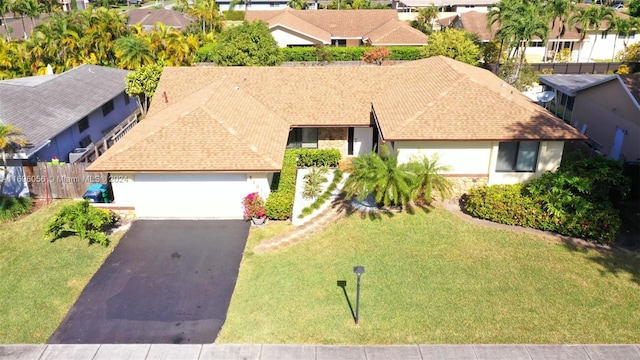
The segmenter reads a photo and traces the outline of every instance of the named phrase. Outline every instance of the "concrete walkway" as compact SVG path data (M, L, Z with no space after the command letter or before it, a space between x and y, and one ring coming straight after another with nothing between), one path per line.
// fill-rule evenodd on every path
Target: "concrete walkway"
M252 360L420 360L590 360L640 360L640 345L411 345L365 346L295 345L250 344L242 345L218 345L214 344L198 345L138 344L110 345L0 345L0 360L51 360L55 359L74 360L147 360L155 359L184 360L229 360L233 359Z

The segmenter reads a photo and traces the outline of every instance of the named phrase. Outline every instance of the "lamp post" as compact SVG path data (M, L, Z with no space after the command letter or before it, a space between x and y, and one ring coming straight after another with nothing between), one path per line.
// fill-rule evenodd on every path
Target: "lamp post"
M365 271L365 270L364 266L355 266L353 269L355 274L357 275L357 285L356 302L355 323L358 324L359 316L359 311L360 289L360 284L361 276Z

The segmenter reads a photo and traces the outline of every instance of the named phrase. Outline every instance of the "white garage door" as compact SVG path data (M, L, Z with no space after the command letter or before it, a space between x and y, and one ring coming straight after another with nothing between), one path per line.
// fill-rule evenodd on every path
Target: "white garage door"
M245 174L135 174L135 203L136 215L140 218L206 219L239 219L243 217L242 198L252 191L249 185Z

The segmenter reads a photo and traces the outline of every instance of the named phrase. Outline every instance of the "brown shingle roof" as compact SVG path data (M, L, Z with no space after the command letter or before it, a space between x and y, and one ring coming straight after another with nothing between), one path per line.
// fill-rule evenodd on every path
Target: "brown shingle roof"
M148 8L132 9L128 13L129 18L128 23L130 25L140 24L146 26L152 26L159 22L163 24L178 29L185 28L193 21L184 13L173 10Z
M396 10L321 10L315 11L286 9L273 11L247 11L245 19L250 22L258 20L265 21L270 27L281 25L308 35L315 34L319 29L330 34L330 38L355 39L370 38L374 45L378 45L374 40L379 39L381 45L425 45L428 37L399 19ZM292 18L300 19L294 23Z
M313 126L369 126L371 108L375 111L384 140L445 140L584 139L577 131L531 101L488 71L442 57L434 57L397 66L379 67L193 67L165 68L147 117L119 142L91 165L91 171L279 171L290 127Z
M454 27L461 28L468 32L476 34L481 41L489 41L493 39L499 27L499 23L495 22L492 26L490 32L487 27L489 23L487 16L487 13L483 13L474 11L466 12L457 15L457 19L453 21ZM564 36L561 38L565 41L570 40L580 40L580 33L574 28L566 27ZM552 41L556 39L560 31L560 26L557 20L555 26L550 33L549 38ZM549 27L551 28L553 22L549 22Z

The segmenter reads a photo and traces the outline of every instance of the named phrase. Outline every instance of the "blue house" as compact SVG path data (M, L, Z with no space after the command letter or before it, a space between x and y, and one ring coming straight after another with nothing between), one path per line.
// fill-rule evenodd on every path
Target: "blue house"
M10 170L4 189L5 195L22 196L28 195L28 189L22 166L25 162L51 161L55 159L65 162L74 162L83 149L93 143L97 143L112 129L138 112L138 104L125 93L125 77L129 71L93 65L83 65L63 73L21 78L0 81L0 123L13 125L21 130L29 142L29 146L8 155L10 159ZM0 180L4 175L0 171Z

